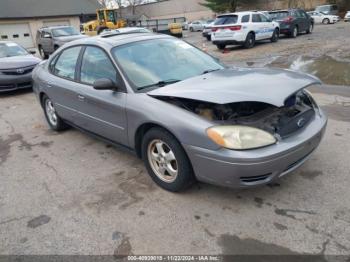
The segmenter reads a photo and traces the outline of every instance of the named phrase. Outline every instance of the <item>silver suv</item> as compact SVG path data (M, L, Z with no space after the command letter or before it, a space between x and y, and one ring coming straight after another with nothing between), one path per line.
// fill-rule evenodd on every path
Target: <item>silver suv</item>
M80 34L80 32L73 27L69 26L56 26L52 27L45 27L38 30L36 37L36 41L38 49L40 54L43 59L47 59L49 56L51 54L61 46L68 42L78 39L83 38L88 36Z

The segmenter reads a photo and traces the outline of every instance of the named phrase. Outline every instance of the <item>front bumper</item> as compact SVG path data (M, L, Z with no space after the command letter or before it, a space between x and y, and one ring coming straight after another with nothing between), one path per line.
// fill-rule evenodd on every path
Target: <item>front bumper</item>
M30 73L22 75L0 75L0 93L3 92L7 92L22 89L32 88L32 74L30 71Z
M191 161L196 178L200 181L212 184L234 188L244 188L267 184L293 171L304 163L318 146L324 134L327 123L327 118L321 111L320 115L316 115L313 121L308 124L305 128L294 135L281 141L274 145L259 149L242 151L229 150L223 148L219 150L215 151L188 145L183 145Z

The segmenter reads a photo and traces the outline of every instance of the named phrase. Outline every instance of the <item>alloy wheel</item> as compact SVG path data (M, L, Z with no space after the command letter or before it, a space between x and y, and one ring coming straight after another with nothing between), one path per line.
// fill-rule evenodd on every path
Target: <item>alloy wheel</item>
M167 183L171 183L175 181L178 175L178 163L176 159L175 155L171 148L162 140L156 139L149 143L147 152L148 156L148 160L151 167L156 176L163 181Z
M55 109L51 100L49 99L47 99L45 103L45 109L48 119L49 120L51 125L56 126L57 126L57 115Z

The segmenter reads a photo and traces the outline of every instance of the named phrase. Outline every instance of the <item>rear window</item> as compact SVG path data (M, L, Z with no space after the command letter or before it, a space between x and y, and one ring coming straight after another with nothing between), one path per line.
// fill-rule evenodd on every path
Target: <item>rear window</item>
M289 16L289 12L287 11L283 11L281 12L273 12L269 13L269 16L273 19L282 19Z
M221 16L217 18L214 24L215 25L219 25L232 24L236 24L238 19L238 16L236 15L227 15L225 16Z

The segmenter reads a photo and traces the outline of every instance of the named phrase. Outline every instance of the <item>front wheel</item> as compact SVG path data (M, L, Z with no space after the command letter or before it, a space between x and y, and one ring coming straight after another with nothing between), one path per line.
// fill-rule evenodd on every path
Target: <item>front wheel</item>
M209 35L206 36L207 40L207 41L211 41L211 36Z
M310 24L310 25L307 31L306 32L307 34L311 34L313 31L313 26L314 28L313 24Z
M54 106L54 104L50 99L50 98L45 95L44 95L42 99L42 103L46 119L51 129L55 131L61 131L67 129L67 124L58 116Z
M244 47L248 49L251 48L255 46L255 35L253 33L249 33L246 38L244 45Z
M323 20L322 23L325 24L329 24L330 22L331 21L327 18Z
M41 46L38 47L40 48L38 48L40 56L44 59L48 59L49 56L46 54Z
M184 150L181 145L173 135L161 128L153 128L145 134L142 143L142 157L149 174L154 182L164 189L169 191L176 192L182 191L189 187L195 181L191 164Z
M272 34L271 42L278 42L279 38L279 30L276 28L274 31L273 36Z
M295 26L292 31L291 37L294 38L296 38L298 35L298 28L299 27Z

